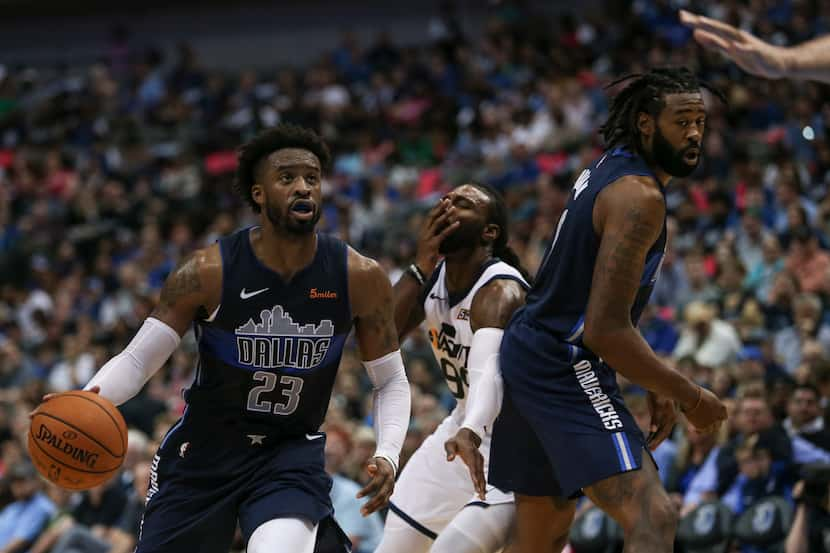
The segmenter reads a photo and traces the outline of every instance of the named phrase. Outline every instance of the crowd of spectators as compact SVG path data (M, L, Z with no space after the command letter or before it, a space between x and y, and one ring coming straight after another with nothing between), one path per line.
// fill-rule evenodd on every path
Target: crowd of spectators
M536 268L577 174L603 147L597 131L608 109L606 85L617 77L668 64L688 66L727 94L727 106L709 97L704 159L695 175L672 183L667 193L670 242L652 302L641 322L642 334L662 357L728 402L732 415L721 436L703 436L681 423L656 456L665 485L684 514L706 499L719 498L736 514L770 493L790 498L802 464L830 461L830 429L823 415L830 402L830 136L828 87L814 83L757 80L697 46L677 20L675 3L736 24L778 44L797 43L828 30L828 5L809 0L608 1L600 12L546 17L515 1L495 2L484 33L469 33L449 2L432 20L421 44L401 45L385 31L365 45L346 31L339 46L308 67L276 67L271 71L212 71L186 43L169 53L120 28L113 33L110 48L92 66L29 67L0 65L0 506L0 551L65 552L129 551L134 542L149 465L159 439L183 410L182 390L193 376L197 348L191 335L138 397L121 407L130 427L130 456L121 477L99 489L73 495L39 483L24 460L27 414L44 393L80 388L107 359L122 349L153 307L165 277L186 252L257 221L246 205L231 192L236 147L261 129L284 121L316 128L330 144L335 160L324 185L325 207L321 227L380 260L394 281L414 256L414 240L426 209L448 188L471 180L492 184L504 194L511 213L511 244L532 274ZM329 471L340 475L336 490L348 511L345 499L367 475L361 469L374 449L368 381L353 346L344 355L327 419ZM415 332L403 346L413 394L413 412L403 463L454 405L423 332ZM363 552L373 550L382 522L348 515L347 529ZM629 403L647 429L649 416L636 387L626 387Z

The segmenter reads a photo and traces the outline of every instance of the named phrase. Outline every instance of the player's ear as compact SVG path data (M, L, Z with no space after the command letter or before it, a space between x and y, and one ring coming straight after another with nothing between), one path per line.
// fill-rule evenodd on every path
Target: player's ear
M495 224L487 224L484 228L482 233L482 237L484 241L490 244L494 243L501 233L501 230L499 226Z
M637 127L641 136L648 138L654 134L656 122L655 118L651 115L645 112L639 112L637 120Z
M260 208L264 207L265 203L265 199L264 190L263 186L259 184L253 184L251 190L251 194L254 201Z

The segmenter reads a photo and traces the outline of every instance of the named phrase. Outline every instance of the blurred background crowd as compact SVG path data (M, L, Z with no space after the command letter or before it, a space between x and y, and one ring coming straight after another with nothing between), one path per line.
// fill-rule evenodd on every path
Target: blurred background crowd
M666 64L687 65L727 95L728 106L711 99L702 165L691 178L674 181L668 193L670 245L651 304L640 330L658 354L727 401L733 413L721 436L701 437L682 423L655 455L665 484L684 514L705 499L718 498L737 515L771 493L790 499L802 465L830 461L830 429L823 418L830 401L830 147L828 87L812 83L757 80L698 48L676 18L680 6L730 22L777 44L793 44L828 31L830 8L819 0L606 1L598 9L551 15L530 2L504 1L487 4L485 23L472 31L450 1L433 10L418 42L403 43L381 28L370 41L343 30L337 47L302 65L267 64L267 50L252 70L240 59L237 70L216 69L187 43L164 49L120 24L112 30L108 48L92 63L22 64L0 58L0 362L0 552L16 539L35 543L30 552L131 551L153 450L184 407L181 392L193 376L197 348L191 335L140 395L122 407L130 429L130 452L123 475L112 484L81 494L69 494L38 483L25 461L27 414L44 393L81 388L104 362L124 347L153 307L166 275L186 253L257 220L231 190L236 147L260 130L284 121L316 128L331 145L335 161L324 185L325 207L321 227L380 260L394 282L414 256L415 238L425 212L449 188L471 180L491 184L505 195L511 213L510 243L533 274L577 175L603 148L597 130L608 110L607 84L619 76ZM371 551L381 532L380 518L361 519L350 499L374 446L368 382L353 346L344 356L327 420L327 465L337 478L335 506L362 553ZM403 345L413 396L413 414L403 462L454 406L423 332L415 332ZM648 428L648 408L636 387L626 387L628 404Z

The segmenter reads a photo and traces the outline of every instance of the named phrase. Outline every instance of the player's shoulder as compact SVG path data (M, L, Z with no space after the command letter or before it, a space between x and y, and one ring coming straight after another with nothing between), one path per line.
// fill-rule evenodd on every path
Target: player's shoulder
M347 266L350 302L354 314L358 316L366 310L374 307L379 302L392 301L391 283L386 272L377 260L361 254L349 246L347 257Z
M505 328L514 311L524 304L527 287L522 278L514 278L513 273L504 273L495 276L481 286L473 298L471 305L471 324L476 328L489 327Z
M374 278L381 276L388 279L385 272L378 261L370 257L363 255L350 246L347 246L347 262L349 275L350 279L355 278L359 279Z
M500 275L491 279L480 287L476 293L473 300L474 303L486 303L494 301L503 301L518 297L518 301L522 301L527 288L521 281L508 275Z
M616 179L607 186L599 195L599 201L611 208L628 209L634 207L663 211L665 207L665 198L660 185L653 176L636 174L627 174Z
M184 273L189 274L196 274L203 278L221 277L222 269L222 257L218 242L208 246L194 250L184 256L178 265L173 271L173 275Z

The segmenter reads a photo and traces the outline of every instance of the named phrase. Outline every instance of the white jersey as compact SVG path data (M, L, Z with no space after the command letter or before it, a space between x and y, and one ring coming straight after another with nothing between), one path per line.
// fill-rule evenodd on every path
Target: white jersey
M390 509L415 529L434 539L459 513L466 505L493 505L514 503L514 495L487 484L486 499L483 503L476 494L467 468L460 457L447 463L444 442L454 436L463 422L466 400L469 389L467 366L473 334L470 324L470 311L474 297L480 288L496 279L513 279L528 287L526 281L514 267L495 259L484 264L478 277L472 287L456 297L450 297L447 291L445 276L446 266L442 263L426 283L423 303L434 354L443 371L450 390L457 399L457 406L432 435L428 436L403 468L390 501ZM482 437L480 449L485 459L484 474L488 474L490 437L489 433ZM501 530L506 540L511 524L506 524Z
M482 266L480 275L470 289L452 298L448 292L446 282L446 264L442 262L427 285L427 291L424 297L424 310L433 352L442 371L450 391L457 400L457 405L452 414L456 424L462 424L469 387L467 372L467 365L473 334L470 322L470 312L473 300L479 289L496 279L510 279L518 281L526 290L529 286L519 271L512 266L498 259L491 259Z

